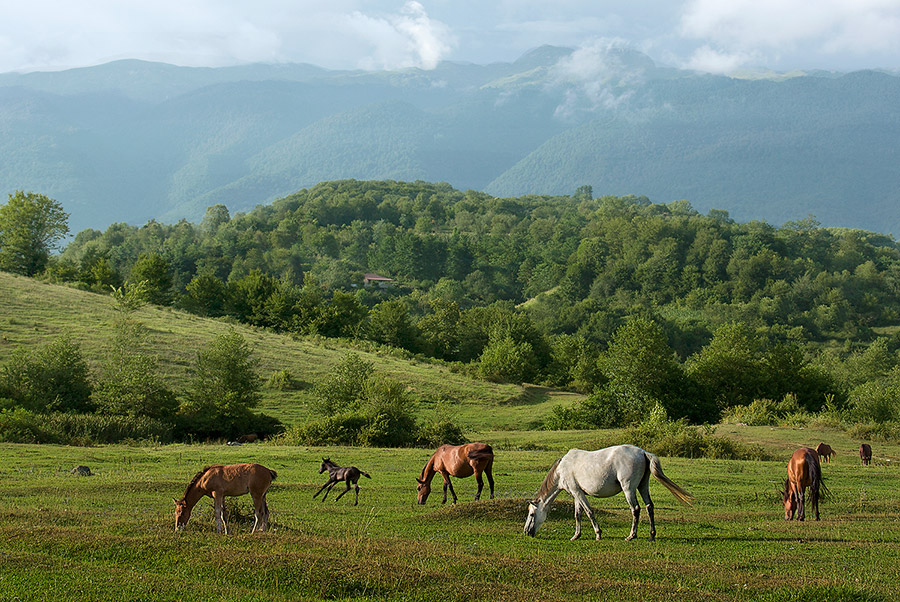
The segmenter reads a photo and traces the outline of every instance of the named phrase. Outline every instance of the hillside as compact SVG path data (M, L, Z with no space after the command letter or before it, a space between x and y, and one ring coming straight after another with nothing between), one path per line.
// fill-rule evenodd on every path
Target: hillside
M856 227L886 233L900 232L896 185L900 169L895 142L900 131L900 78L882 73L815 74L752 80L705 75L661 67L639 52L616 49L588 56L563 48L542 47L511 63L484 65L443 63L433 71L357 72L330 71L307 65L260 65L204 70L130 60L56 73L0 74L0 178L6 194L18 189L38 191L59 200L72 215L71 229L102 228L113 222L199 220L207 206L224 202L232 212L247 210L325 180L346 178L444 181L459 189L485 190L495 195L570 194L579 186L591 185L596 194L638 194L660 203L686 199L699 209L722 208L741 220L762 219L778 224L813 214L826 226Z
M375 365L375 370L404 383L419 401L419 415L432 417L438 400L442 400L455 421L467 430L515 429L528 428L556 403L578 397L543 389L478 381L452 372L444 365L410 359L399 354L374 350L368 351L334 339L298 338L197 316L170 309L146 307L138 311L137 318L147 326L151 334L150 342L173 389L182 390L187 383L198 352L217 335L234 327L248 340L259 363L259 372L264 381L274 372L286 370L300 383L299 390L282 392L264 388L261 410L289 424L306 419L311 386L348 352L352 351ZM113 303L108 297L0 272L0 364L4 364L16 348L34 349L63 334L71 335L80 345L83 355L95 367L102 361L112 335Z

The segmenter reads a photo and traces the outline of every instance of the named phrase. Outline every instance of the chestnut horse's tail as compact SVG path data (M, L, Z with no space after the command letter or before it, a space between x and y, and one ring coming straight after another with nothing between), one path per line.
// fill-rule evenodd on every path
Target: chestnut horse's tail
M809 461L810 479L810 486L817 500L826 500L830 493L825 484L824 481L821 470L821 465L817 460L819 458L813 458L814 461Z
M659 458L655 455L648 452L645 452L649 465L651 474L669 490L678 500L687 505L691 505L695 497L669 479L663 472Z
M277 476L277 472L273 470L269 469L268 469L271 476L272 481L276 480Z

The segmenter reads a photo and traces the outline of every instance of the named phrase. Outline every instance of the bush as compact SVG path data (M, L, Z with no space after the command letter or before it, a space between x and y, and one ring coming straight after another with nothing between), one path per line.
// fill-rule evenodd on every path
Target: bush
M853 439L878 441L894 443L900 443L900 422L884 422L880 423L860 423L852 426L846 431Z
M419 428L416 439L417 445L429 448L435 448L445 444L454 445L460 445L468 442L461 428L450 420L445 418L425 425Z
M621 398L604 387L596 391L586 399L581 402L577 402L568 408L558 405L553 407L550 416L544 421L544 428L548 430L561 430L603 428L612 428L624 426L626 419L626 413L622 405Z
M684 419L676 421L669 420L661 406L656 406L648 418L638 425L627 430L624 436L624 440L660 456L741 460L767 460L774 459L759 446L743 444L721 436L715 436L713 427L690 427Z
M131 440L150 440L167 442L172 440L173 428L170 424L145 417L132 417L97 414L70 414L66 413L38 414L20 408L0 410L0 441L18 443L33 443L77 445L108 444Z

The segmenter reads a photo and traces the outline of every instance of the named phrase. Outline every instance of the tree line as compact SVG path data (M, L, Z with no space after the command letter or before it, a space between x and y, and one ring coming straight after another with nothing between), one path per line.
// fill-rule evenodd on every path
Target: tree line
M104 231L83 230L35 275L98 291L142 281L150 302L178 307L206 316L228 316L249 324L292 333L364 339L451 363L454 368L490 380L544 383L592 394L577 414L560 412L556 419L569 423L614 424L629 420L657 402L673 417L713 422L730 409L760 399L795 399L799 408L820 412L829 403L862 419L898 420L896 321L900 313L900 249L890 237L865 231L823 227L812 217L776 227L763 222L738 223L718 209L701 216L686 200L658 205L643 197L593 197L591 186L582 186L571 196L501 198L427 182L367 182L330 181L233 217L223 205L210 206L200 224L113 224ZM888 411L861 410L863 386L878 390ZM396 285L384 290L363 288L363 275L371 271L393 278ZM880 361L853 375L877 351Z

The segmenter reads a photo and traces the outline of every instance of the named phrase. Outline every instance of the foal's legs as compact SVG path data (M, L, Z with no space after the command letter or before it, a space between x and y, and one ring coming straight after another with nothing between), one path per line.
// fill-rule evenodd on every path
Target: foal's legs
M335 501L337 501L346 493L350 490L351 486L351 481L352 480L348 479L345 482L346 486L345 490L340 493L335 499Z
M225 535L229 535L229 531L226 518L225 519L224 500L224 495L213 492L212 496L214 501L214 510L217 532L221 533L224 530Z
M492 474L492 464L488 464L485 469L485 473L487 477L490 489L490 499L494 499L494 482Z
M313 497L315 498L327 487L329 487L329 490L325 492L325 494L323 497L323 502L329 493L327 492L331 490L329 486L333 487L337 481L332 478L328 478L330 479L316 492Z
M581 535L581 512L585 511L596 534L595 539L600 541L601 537L601 530L596 520L592 509L584 492L579 489L575 489L572 493L575 503L575 518L576 526L575 533L571 539L571 541L577 540Z
M266 531L268 520L268 509L266 499L266 493L264 493L260 496L252 493L255 513L255 520L251 533L258 532L256 531L264 532Z

